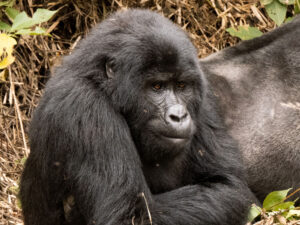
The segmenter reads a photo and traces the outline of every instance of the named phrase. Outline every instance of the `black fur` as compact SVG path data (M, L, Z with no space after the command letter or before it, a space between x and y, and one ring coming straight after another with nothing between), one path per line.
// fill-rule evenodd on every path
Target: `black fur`
M210 225L234 225L243 224L251 201L253 197L245 183L239 152L220 119L214 105L215 101L205 77L201 74L195 49L184 32L168 20L153 12L141 10L130 10L114 14L94 29L91 33L70 56L66 57L49 82L31 123L30 136L31 153L27 161L21 182L20 196L26 225L95 224L150 224L151 218L153 224ZM188 109L196 128L189 144L173 153L169 146L161 144L160 140L150 136L152 130L147 125L159 106L149 102L145 92L144 82L150 70L156 77L162 72L167 72L176 78L181 77L185 80L191 80L191 90L193 94L186 98ZM106 67L107 63L113 67L114 78ZM71 206L70 211L66 210L66 206Z
M300 121L300 109L299 105L300 97L300 17L298 16L292 21L260 37L226 49L201 60L200 65L213 87L215 94L220 99L222 113L231 134L238 142L242 153L247 175L247 180L251 189L261 202L271 191L300 187L300 137L299 133Z

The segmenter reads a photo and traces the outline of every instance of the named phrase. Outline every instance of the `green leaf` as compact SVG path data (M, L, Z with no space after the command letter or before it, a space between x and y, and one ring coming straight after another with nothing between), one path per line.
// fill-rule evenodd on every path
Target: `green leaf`
M4 31L9 32L11 30L11 26L9 24L3 23L5 22L0 21L0 31Z
M21 35L49 35L46 32L46 30L40 27L36 27L35 30L27 29L21 29L16 32L16 34Z
M273 2L275 0L260 0L261 4L265 5L264 6L269 4Z
M11 21L13 21L18 14L20 14L20 12L16 9L9 7L7 7L5 11L6 15L8 16Z
M30 34L34 31L30 29L30 28L28 29L19 29L16 33L16 34L21 35L32 35Z
M287 7L287 5L284 5L279 2L277 1L279 0L275 0L270 4L266 5L265 8L270 18L279 26L281 25L286 17Z
M249 40L254 38L257 37L261 36L263 34L259 29L255 27L243 26L239 26L237 30L231 27L225 30L230 33L233 36L239 37L240 39L245 40Z
M286 190L276 191L269 193L263 202L263 208L267 210L269 210L276 205L283 202L287 195L287 193L292 189L288 189Z
M291 5L295 4L295 0L279 0L280 3L287 5Z
M1 6L12 7L14 4L15 0L7 0L9 1L4 1L0 2L0 8Z
M47 21L58 11L56 10L57 11L52 11L45 9L37 9L35 13L34 13L32 18L35 23L35 24L39 24Z
M261 208L255 205L252 205L248 214L248 222L252 222L256 217L260 215L262 210L261 209Z
M35 25L48 21L57 11L52 11L44 9L37 9L32 18L28 17L28 15L24 12L21 13L16 16L13 23L12 27L12 31L17 31L30 28ZM23 32L28 32L26 31L20 31Z
M40 27L37 26L31 35L48 35L46 32L46 30L44 28Z
M287 202L284 202L277 205L273 207L272 206L272 211L278 211L286 209L291 209L291 207L293 207L295 203L294 202L290 202L291 201Z
M26 13L25 12L21 12L23 13L18 14L15 18L13 23L11 31L15 31L18 30L32 27L34 24L33 20L31 19L33 18L28 17Z

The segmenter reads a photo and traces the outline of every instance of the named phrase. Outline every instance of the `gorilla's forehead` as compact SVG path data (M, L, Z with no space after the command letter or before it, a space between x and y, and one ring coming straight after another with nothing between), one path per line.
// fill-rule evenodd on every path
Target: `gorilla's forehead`
M143 10L128 10L120 13L114 14L107 20L102 23L98 28L98 35L101 33L100 37L98 36L100 42L105 45L104 49L112 47L116 54L122 54L126 57L138 57L147 60L153 61L154 57L156 62L162 61L168 64L176 64L180 58L184 59L190 57L195 57L196 53L196 49L192 44L186 33L179 27L159 14Z
M120 41L122 44L114 53L114 57L119 60L130 64L135 67L138 67L144 71L150 69L154 68L162 72L167 72L174 73L180 70L185 70L187 65L194 67L198 65L194 47L186 36L180 38L176 36L177 32L174 31L174 35L170 35L163 30L153 28L152 31L143 34L137 33L133 33L120 36Z

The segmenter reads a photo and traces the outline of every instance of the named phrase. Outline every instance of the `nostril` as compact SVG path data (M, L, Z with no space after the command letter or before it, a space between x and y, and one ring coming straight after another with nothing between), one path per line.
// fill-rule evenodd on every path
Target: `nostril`
M181 122L185 120L188 114L186 112L185 114L181 116L172 114L170 115L170 119L175 122Z
M179 117L174 115L170 115L171 120L175 122L180 122L180 118Z

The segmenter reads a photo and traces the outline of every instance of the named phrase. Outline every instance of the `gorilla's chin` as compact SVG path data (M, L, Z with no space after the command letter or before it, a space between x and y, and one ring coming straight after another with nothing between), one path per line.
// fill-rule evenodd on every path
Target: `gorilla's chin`
M167 157L176 157L176 156L181 154L186 149L190 147L192 137L182 136L172 136L159 134L161 135L157 136L156 135L156 140L155 142L157 146Z
M143 159L143 161L147 161L149 163L160 162L173 159L180 155L187 149L190 147L191 142L191 138L185 137L165 136L159 133L147 132L141 132L137 139L138 141L136 142L138 149L144 149L139 153Z

